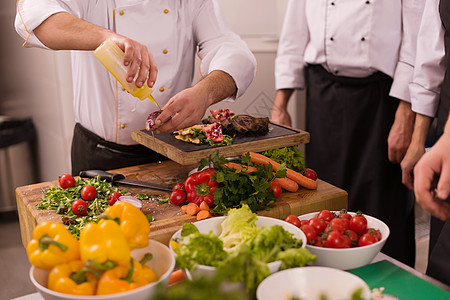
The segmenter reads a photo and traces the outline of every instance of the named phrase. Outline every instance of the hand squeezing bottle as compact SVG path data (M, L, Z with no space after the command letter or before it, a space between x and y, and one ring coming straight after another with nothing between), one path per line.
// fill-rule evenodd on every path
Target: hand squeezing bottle
M160 108L156 101L152 96L153 88L150 88L146 83L140 88L135 85L135 81L129 82L126 79L126 75L130 66L125 66L123 62L124 58L124 52L110 39L108 39L99 46L97 48L94 52L94 55L108 70L121 84L129 93L141 100L150 99L160 110Z

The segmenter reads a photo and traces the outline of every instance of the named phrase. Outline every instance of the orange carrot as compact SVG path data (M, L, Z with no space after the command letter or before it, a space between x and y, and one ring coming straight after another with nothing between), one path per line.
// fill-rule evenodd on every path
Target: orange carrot
M280 183L281 187L286 190L290 192L296 192L298 189L298 184L294 181L286 177L282 178L277 178L273 179Z
M231 162L227 162L229 163L224 164L224 166L230 169L234 169L237 170L245 168L243 167L247 168L247 169L246 173L255 172L257 169L255 167L242 165L237 163Z
M181 205L181 211L182 213L186 213L187 207L187 205L183 205L182 207Z
M308 189L317 189L317 182L311 179L306 177L300 173L286 167L286 177L293 180L300 185ZM272 165L272 170L275 171L280 164L273 160L261 154L253 152L248 152L250 155L250 161L257 164L262 164L267 166ZM243 154L244 156L247 152Z
M186 214L193 216L195 216L200 210L199 206L197 204L193 203L189 203L186 208Z
M207 203L204 201L203 200L199 207L201 211L202 210L206 210L209 211L209 207Z
M171 285L175 283L180 283L178 282L184 281L185 277L183 271L180 269L173 271L170 276L168 284Z
M209 211L210 210L200 210L197 214L197 219L198 221L211 217L211 215Z

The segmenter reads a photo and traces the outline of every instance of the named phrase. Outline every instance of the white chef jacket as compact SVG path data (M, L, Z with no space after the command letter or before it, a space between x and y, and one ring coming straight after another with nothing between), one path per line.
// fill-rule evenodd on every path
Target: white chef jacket
M412 80L414 66L416 38L422 12L424 0L289 0L285 17L276 60L275 69L276 89L301 89L305 87L304 68L307 64L318 64L337 76L358 77L365 77L375 72L380 71L392 77L393 81L391 96L410 102L408 83Z
M439 0L427 0L426 3L418 36L417 49L417 54L413 79L409 86L410 90L412 110L418 113L431 117L435 116L438 108L441 86L444 79L446 66L445 61L444 30L439 13Z
M216 0L179 0L175 1L151 0L18 0L15 24L16 30L25 40L24 47L48 48L34 35L33 30L51 15L60 12L65 12L138 41L148 47L154 58L159 71L153 95L162 108L174 94L192 85L196 50L201 60L200 70L202 77L215 70L221 70L233 77L237 87L237 97L241 96L253 80L256 70L256 60L244 42L228 28L224 21ZM127 145L136 144L131 138L131 130L145 128L145 122L149 113L158 108L149 100L141 101L127 93L115 79L94 56L92 51L71 51L72 62L74 97L74 110L76 122L110 142Z

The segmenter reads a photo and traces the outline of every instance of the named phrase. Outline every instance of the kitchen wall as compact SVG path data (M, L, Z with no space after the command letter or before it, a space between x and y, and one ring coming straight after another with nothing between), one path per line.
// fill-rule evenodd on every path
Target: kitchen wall
M55 180L62 173L70 172L70 146L74 122L72 106L72 91L70 57L67 51L49 51L38 49L26 49L22 47L23 40L14 31L15 1L1 1L0 7L2 43L0 70L1 77L0 86L0 114L20 118L31 117L37 130L37 160L32 167L38 169L39 181ZM269 116L273 99L275 94L273 68L277 45L277 40L281 27L287 0L219 0L225 17L229 24L247 43L257 58L258 66L256 77L245 95L235 103L229 104L222 103L215 105L215 109L227 107L238 113L249 113L261 116ZM302 129L303 117L294 113L304 104L303 96L300 92L297 96L298 101L291 101L289 108L294 114L294 126ZM16 172L30 167L27 165L21 165L17 161Z

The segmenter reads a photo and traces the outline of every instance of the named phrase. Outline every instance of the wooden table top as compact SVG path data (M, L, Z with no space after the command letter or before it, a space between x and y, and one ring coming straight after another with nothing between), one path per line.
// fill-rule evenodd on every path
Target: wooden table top
M295 193L283 192L271 209L258 212L258 215L268 216L283 219L289 214L299 215L324 209L339 210L347 207L347 195L345 191L318 179L318 190L309 190L301 188ZM45 190L51 186L58 186L58 180L34 184L16 188L16 196L23 246L27 245L32 238L32 232L37 224L46 221L62 223L61 218L55 211L39 210L34 206L40 202ZM160 162L135 166L114 170L110 172L123 174L126 178L174 186L177 183L182 182L187 178L190 171L196 168L198 164L190 165L182 165L170 160ZM150 238L168 244L173 233L180 229L184 222L195 222L196 218L180 212L180 207L168 203L160 204L155 201L148 201L145 205L147 212L152 215L155 219L151 224ZM167 198L171 193L152 189L120 185L120 188L125 188L133 195L141 193L152 195L161 195Z

